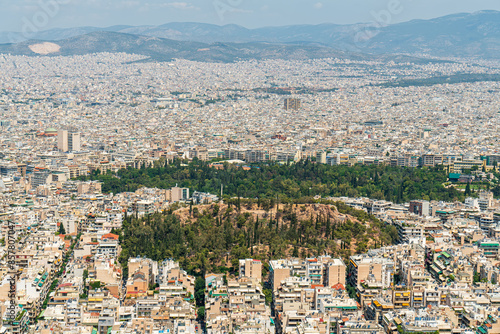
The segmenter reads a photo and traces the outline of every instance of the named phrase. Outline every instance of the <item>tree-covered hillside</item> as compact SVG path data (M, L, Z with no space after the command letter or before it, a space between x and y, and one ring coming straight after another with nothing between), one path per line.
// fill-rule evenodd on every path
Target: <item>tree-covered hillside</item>
M351 254L366 252L368 249L394 243L398 237L396 227L387 225L363 211L351 209L342 203L328 204L292 204L268 207L263 200L259 207L254 200L242 200L237 204L211 204L178 209L174 206L168 211L141 218L131 216L125 217L120 234L120 242L122 249L120 261L125 268L129 257L144 256L157 260L168 258L175 258L180 262L181 266L193 274L201 274L205 272L237 272L239 259L250 257L263 260L268 260L290 256L297 257L317 256L325 253L347 259Z

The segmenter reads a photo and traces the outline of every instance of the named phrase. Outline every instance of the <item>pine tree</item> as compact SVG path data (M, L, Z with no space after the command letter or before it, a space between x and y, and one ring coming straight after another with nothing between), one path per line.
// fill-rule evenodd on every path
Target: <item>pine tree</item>
M59 232L59 234L63 235L67 234L66 233L63 223L60 223Z

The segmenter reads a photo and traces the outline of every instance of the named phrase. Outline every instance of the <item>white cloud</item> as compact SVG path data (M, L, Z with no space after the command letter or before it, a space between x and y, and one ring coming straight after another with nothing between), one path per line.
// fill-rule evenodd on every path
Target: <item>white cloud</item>
M163 6L168 7L169 7L181 10L200 10L200 8L193 5L189 3L185 2L173 2L171 3L167 3Z
M314 8L319 9L323 8L323 3L321 2L317 2L314 6Z

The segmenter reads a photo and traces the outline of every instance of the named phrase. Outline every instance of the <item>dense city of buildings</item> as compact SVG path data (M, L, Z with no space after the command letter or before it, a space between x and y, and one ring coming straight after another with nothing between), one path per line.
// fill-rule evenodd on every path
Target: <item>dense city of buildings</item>
M500 273L500 204L487 189L461 203L446 203L416 198L405 205L362 198L335 198L352 207L369 212L396 229L399 243L341 259L324 254L309 258L275 259L265 263L255 259L240 259L237 276L204 273L204 306L197 305L199 294L195 277L187 273L174 258L158 262L145 258L128 258L127 272L121 267L119 231L126 215L145 216L168 209L174 203L201 204L219 201L218 195L175 186L170 189L142 188L134 192L104 194L100 182L74 180L79 176L153 165L161 159L241 160L245 162L314 160L329 165L380 164L410 167L445 165L452 180L493 179L500 157L499 139L500 85L497 81L390 87L383 84L395 80L422 80L438 76L499 74L500 64L462 61L424 62L419 64L329 59L298 61L269 60L223 64L190 62L183 60L162 63L141 61L139 56L120 54L96 54L70 57L27 57L0 55L0 213L1 219L0 306L3 322L0 333L202 333L311 333L499 333Z
M408 166L445 163L459 159L463 161L498 154L498 140L499 86L497 82L477 82L450 84L387 87L382 84L396 80L413 80L467 73L473 75L495 74L500 71L498 64L487 64L462 62L387 63L330 59L299 61L276 60L240 62L235 64L200 63L178 60L170 63L138 62L139 56L116 54L98 54L72 57L34 58L0 55L0 99L1 151L7 158L21 162L33 162L56 151L73 153L73 162L88 159L95 163L109 162L109 168L140 156L144 158L179 154L186 157L238 159L250 162L269 159L283 161L314 157L320 152L325 152L324 162L337 163L353 159L373 163L384 162Z

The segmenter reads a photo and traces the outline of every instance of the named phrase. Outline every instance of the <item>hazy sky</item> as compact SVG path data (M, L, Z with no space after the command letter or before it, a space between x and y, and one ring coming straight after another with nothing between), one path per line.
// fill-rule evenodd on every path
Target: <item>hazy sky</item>
M472 12L480 10L500 10L500 0L185 0L147 0L143 1L131 0L0 0L0 31L20 31L29 24L33 24L38 30L43 30L60 27L94 26L103 27L115 25L159 25L170 22L203 22L221 25L235 23L251 28L264 26L277 25L333 23L343 24L375 21L374 14L389 8L397 8L390 17L391 24L414 19L426 19L461 12Z

